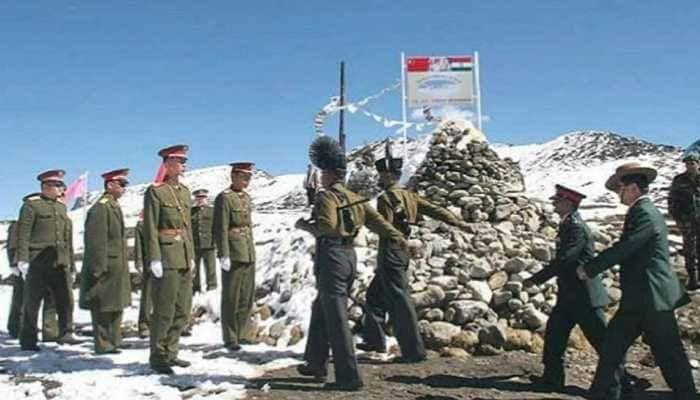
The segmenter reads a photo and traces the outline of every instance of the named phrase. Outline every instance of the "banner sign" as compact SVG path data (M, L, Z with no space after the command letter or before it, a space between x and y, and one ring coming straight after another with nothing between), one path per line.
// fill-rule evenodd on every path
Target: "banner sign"
M406 83L408 106L413 107L468 104L474 102L474 64L472 56L441 56L437 57L408 57L406 61Z

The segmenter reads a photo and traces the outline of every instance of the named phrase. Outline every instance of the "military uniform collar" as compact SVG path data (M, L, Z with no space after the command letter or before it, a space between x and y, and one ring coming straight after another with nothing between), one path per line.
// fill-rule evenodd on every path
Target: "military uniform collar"
M573 219L575 212L576 211L573 211L561 217L561 224L563 224L567 222L572 219Z
M650 199L648 194L644 194L636 199L629 207L630 210L632 208L642 201L646 199Z

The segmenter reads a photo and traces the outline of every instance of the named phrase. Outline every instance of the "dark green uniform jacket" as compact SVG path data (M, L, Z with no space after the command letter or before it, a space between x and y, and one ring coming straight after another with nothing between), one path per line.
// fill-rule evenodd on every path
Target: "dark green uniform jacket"
M214 208L209 205L205 205L201 206L196 206L191 208L192 222L192 229L195 249L214 249L214 242L212 238L212 225L214 212Z
M70 268L73 264L72 255L72 233L70 221L67 214L66 207L61 201L52 200L41 195L28 197L21 208L17 228L17 247L16 262L30 262L49 263L53 266Z
M121 311L130 304L130 281L128 265L127 247L123 217L121 209L117 201L110 195L106 193L91 207L87 215L84 238L85 247L83 266L81 273L80 308L101 312L110 312Z
M622 234L618 242L604 251L585 266L587 276L592 277L617 264L620 264L620 279L622 294L620 310L637 311L670 311L681 305L687 304L689 300L670 264L669 257L668 229L663 216L648 197L644 196L631 206L627 213Z
M191 200L190 190L182 184L175 185L168 182L152 184L147 190L144 196L144 236L146 253L150 261L161 261L164 269L190 269L194 256L191 226L190 204Z
M250 196L244 191L236 192L229 188L222 192L216 197L214 209L214 222L213 231L219 258L230 257L231 262L250 263L255 262L255 244L253 239L251 214L252 209Z
M581 281L576 274L576 270L579 266L584 265L594 258L594 252L593 241L590 230L582 220L578 212L574 212L563 219L560 224L557 248L555 258L543 269L534 275L531 279L535 284L541 284L553 277L557 276L558 292L558 304L581 305L596 308L606 306L611 302L599 274L585 282Z

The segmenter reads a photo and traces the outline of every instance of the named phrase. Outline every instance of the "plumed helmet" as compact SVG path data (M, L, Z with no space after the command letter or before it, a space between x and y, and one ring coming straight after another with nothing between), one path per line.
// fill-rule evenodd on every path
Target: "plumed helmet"
M318 168L322 170L326 170L345 171L347 163L345 153L338 142L334 139L328 136L319 136L311 143L309 150L309 155L311 163Z

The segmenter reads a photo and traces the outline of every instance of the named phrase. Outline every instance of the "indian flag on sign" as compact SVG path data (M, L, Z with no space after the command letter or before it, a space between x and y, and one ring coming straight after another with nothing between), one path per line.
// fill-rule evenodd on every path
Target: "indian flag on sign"
M471 71L473 67L472 57L448 57L449 63L449 71Z
M412 57L407 59L407 70L409 73L414 72L434 72L467 71L471 71L473 67L473 61L471 56L451 56L447 57L444 56L440 57Z

